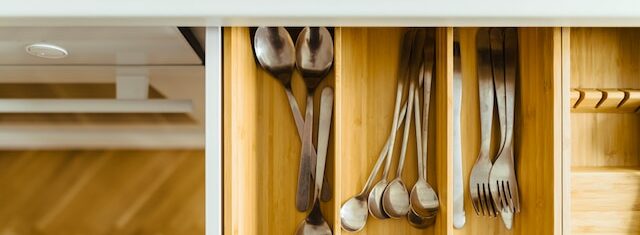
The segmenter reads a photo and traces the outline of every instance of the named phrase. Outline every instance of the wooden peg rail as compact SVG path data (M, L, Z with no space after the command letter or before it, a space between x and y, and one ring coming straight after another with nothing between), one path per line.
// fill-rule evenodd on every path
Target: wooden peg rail
M571 101L572 112L594 112L617 113L640 113L640 90L632 89L602 89L580 88L578 89L572 89L570 97Z

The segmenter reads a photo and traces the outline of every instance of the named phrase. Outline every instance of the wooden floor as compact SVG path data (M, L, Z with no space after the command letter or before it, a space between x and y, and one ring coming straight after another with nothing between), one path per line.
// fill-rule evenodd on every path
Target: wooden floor
M110 151L0 151L0 235L37 234L50 235L155 234L204 234L205 196L204 151Z

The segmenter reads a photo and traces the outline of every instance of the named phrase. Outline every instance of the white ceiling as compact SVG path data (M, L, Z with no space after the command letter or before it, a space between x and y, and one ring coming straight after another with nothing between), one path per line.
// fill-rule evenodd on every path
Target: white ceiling
M204 68L199 58L176 27L162 27L54 28L0 28L0 84L5 83L108 83L115 82L117 74L130 71L147 74L151 85L169 99L188 99L193 102L194 110L190 115L196 123L156 124L133 124L111 125L97 124L57 125L44 122L25 125L0 124L0 149L16 149L105 148L204 148ZM24 45L40 41L50 42L66 48L70 54L68 58L57 60L40 59L24 53ZM135 58L122 59L133 53ZM144 63L136 59L144 58Z
M49 65L53 64L66 65L195 65L202 63L199 58L176 27L0 27L0 65ZM45 59L30 55L25 52L25 47L34 43L44 43L53 44L65 48L69 53L68 57L60 59Z

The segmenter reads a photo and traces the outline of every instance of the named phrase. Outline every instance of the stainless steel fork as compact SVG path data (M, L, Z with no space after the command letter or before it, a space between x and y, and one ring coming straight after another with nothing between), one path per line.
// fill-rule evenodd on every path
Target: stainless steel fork
M481 28L477 33L476 41L478 57L478 73L479 97L481 130L481 147L476 161L472 169L469 182L470 192L473 207L478 215L489 216L496 216L497 212L490 194L489 181L489 176L492 166L492 164L489 153L491 141L491 128L493 116L494 102L494 95L490 45L489 28Z
M517 179L514 164L513 137L515 97L515 87L517 72L518 55L517 52L518 48L517 43L517 33L516 29L510 28L504 30L505 85L506 97L506 140L504 148L494 163L489 176L491 194L495 205L497 209L501 214L506 227L510 229L512 225L513 214L518 213L520 209Z

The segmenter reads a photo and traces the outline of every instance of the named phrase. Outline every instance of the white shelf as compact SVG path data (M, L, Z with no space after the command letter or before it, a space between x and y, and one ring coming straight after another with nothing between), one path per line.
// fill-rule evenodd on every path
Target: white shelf
M193 111L193 106L191 100L175 100L155 99L133 100L103 99L0 99L0 113L189 113Z
M605 3L599 0L566 0L562 1L550 0L526 1L499 0L487 1L463 0L436 1L432 0L409 0L399 1L377 0L353 0L349 1L335 0L309 1L271 0L267 2L259 0L238 0L232 1L192 0L188 1L170 0L159 1L149 0L130 1L126 0L93 1L79 0L22 0L5 2L0 9L0 26L49 26L58 25L69 26L92 25L182 25L204 26L257 25L300 25L373 26L485 26L493 25L524 26L640 26L640 2L636 0L622 0Z

